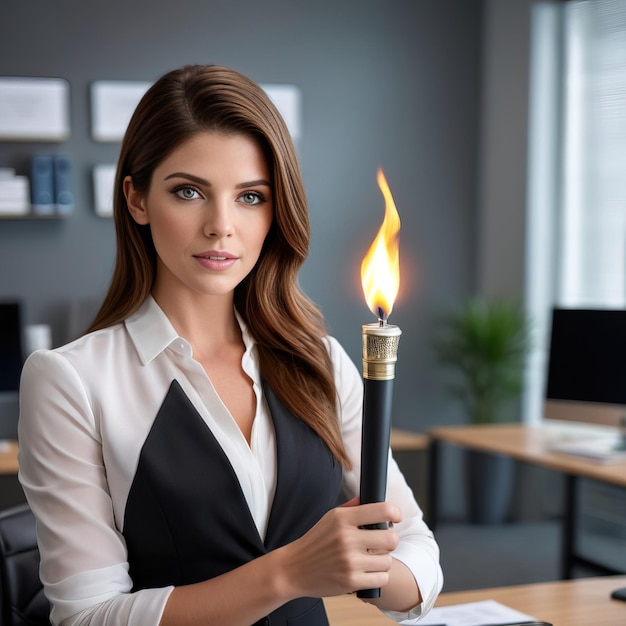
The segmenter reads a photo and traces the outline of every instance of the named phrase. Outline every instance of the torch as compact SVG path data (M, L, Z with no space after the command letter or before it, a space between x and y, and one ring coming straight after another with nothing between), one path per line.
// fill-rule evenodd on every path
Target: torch
M387 320L399 289L399 241L400 219L383 171L379 168L377 176L378 185L385 200L385 217L377 235L363 260L361 267L361 279L366 302L379 321L362 326L362 350L364 389L362 431L360 501L363 504L385 501L386 495L388 458L390 441L392 393L399 340L401 332L398 326L388 324ZM380 588L359 590L356 595L361 598L380 598ZM365 527L369 529L387 529L387 521Z

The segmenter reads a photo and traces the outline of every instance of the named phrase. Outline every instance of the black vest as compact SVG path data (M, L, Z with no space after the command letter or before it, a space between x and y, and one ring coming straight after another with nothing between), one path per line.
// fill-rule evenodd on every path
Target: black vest
M127 543L130 574L135 590L173 585L178 586L206 580L231 570L302 536L337 502L341 481L341 468L326 445L308 426L288 412L268 387L265 391L276 434L277 458L277 483L265 540L260 537L235 473L224 451L177 381L173 381L142 448L136 473L129 492L125 513L123 534ZM327 626L328 622L321 598L300 598L284 605L257 623L286 626Z

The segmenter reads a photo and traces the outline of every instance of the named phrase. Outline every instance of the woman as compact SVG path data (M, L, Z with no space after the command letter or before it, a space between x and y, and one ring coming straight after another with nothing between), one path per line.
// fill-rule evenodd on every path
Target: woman
M357 370L337 342L327 336L320 313L297 287L297 274L308 252L309 226L305 196L294 149L283 120L261 88L238 72L215 66L190 66L166 74L147 91L132 117L120 151L114 203L118 255L111 284L101 308L85 336L56 350L34 352L24 366L21 386L20 479L38 521L42 577L54 624L174 625L327 624L321 597L381 586L381 598L373 601L397 620L426 613L443 585L436 544L396 464L390 459L388 503L357 504L362 386ZM363 530L362 526L383 521L393 523L388 530ZM341 493L346 503L336 507Z

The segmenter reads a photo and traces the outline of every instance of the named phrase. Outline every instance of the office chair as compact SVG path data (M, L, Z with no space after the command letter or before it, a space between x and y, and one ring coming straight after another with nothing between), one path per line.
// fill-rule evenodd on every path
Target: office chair
M22 504L0 511L0 614L1 626L50 626L49 615L51 606L43 593L43 587L39 577L39 567L40 557L37 544L34 515L27 504Z

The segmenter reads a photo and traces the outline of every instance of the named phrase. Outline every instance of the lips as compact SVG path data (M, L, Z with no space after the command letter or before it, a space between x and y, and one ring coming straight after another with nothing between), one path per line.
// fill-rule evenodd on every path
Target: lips
M230 257L223 256L219 256L213 255L205 256L203 255L198 258L204 258L212 260L221 261L223 261Z
M199 253L201 254L193 255L197 258L204 258L214 260L221 260L234 259L238 258L235 255L225 251L220 251L210 250L210 251Z
M231 253L224 251L211 250L194 255L194 257L198 262L201 265L207 269L216 271L225 270L231 267L237 261L238 257Z

